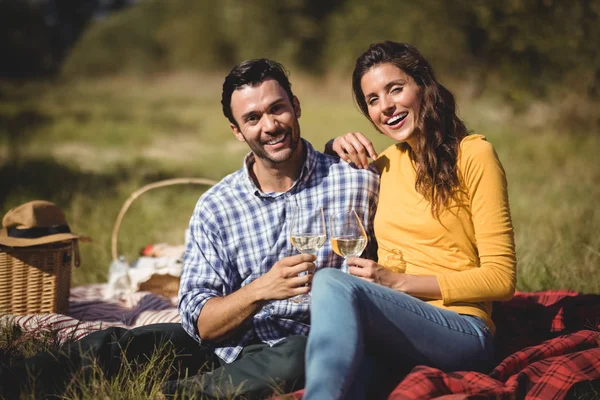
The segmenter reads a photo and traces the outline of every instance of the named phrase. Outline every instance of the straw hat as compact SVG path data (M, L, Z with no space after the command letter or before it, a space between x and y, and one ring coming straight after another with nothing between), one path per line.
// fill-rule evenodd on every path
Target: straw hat
M3 228L0 232L0 245L12 247L26 247L83 238L82 236L72 233L66 220L65 215L61 209L52 202L40 200L34 200L10 210L4 217L2 222Z

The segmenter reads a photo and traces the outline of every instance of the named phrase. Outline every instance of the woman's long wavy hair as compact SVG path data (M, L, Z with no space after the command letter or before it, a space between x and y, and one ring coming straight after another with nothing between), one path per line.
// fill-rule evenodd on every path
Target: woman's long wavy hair
M372 67L387 63L392 64L414 79L421 91L421 105L415 129L417 147L413 150L406 143L402 143L415 162L417 177L415 187L417 191L430 201L432 214L438 218L444 207L448 207L452 199L457 199L461 184L457 169L457 161L460 142L468 133L466 126L456 113L455 99L451 92L438 82L430 64L415 47L409 44L387 41L371 45L367 51L358 57L352 77L352 85L354 98L362 113L370 120L368 108L361 85L361 79Z

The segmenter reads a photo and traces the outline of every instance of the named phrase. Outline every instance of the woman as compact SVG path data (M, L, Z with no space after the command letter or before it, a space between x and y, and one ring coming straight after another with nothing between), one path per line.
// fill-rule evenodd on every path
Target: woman
M414 46L389 41L373 45L357 59L352 81L354 97L361 111L381 133L397 141L378 157L375 164L380 173L380 197L374 225L378 246L378 262L360 258L349 258L349 275L333 269L322 269L315 275L312 288L311 325L307 351L307 375L305 400L374 398L376 390L386 391L385 382L388 377L395 379L388 383L395 384L415 365L426 365L444 370L488 370L493 364L492 336L495 328L491 318L491 301L511 299L516 281L516 263L513 232L504 170L491 145L480 135L469 135L465 126L456 114L454 96L436 80L431 66ZM377 157L370 142L361 133L350 133L334 140L332 148L340 157L366 168L366 154Z

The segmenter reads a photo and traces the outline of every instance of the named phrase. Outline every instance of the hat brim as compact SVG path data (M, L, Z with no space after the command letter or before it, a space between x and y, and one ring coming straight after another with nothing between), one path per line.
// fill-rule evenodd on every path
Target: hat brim
M3 228L0 232L0 245L11 247L26 247L46 244L58 242L71 240L80 238L80 235L72 233L61 233L44 236L37 238L16 238L8 236L7 230Z

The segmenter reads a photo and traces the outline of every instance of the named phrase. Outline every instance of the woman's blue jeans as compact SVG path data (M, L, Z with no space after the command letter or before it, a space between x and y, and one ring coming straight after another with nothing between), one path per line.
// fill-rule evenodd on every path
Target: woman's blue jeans
M375 398L374 392L383 397L390 382L396 385L415 365L426 365L446 371L461 370L473 370L487 372L493 365L493 347L492 336L486 324L479 318L437 308L411 296L350 275L335 269L325 269L317 272L313 278L311 308L311 325L306 354L306 390L303 400L348 399Z

